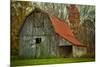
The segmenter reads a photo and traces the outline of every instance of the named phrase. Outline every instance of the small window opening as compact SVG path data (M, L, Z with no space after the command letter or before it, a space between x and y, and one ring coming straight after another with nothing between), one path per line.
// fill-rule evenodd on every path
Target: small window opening
M41 43L41 38L36 38L36 44Z

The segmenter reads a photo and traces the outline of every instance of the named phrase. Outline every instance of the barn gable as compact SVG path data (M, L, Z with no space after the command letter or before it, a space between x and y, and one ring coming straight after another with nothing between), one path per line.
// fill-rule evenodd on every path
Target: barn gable
M58 39L59 40L57 37L56 33L54 31L53 27L51 23L51 21L47 13L42 12L41 10L36 8L32 13L27 16L21 28L20 33L20 37L19 35L20 39L20 52L19 50L20 55L38 57L42 55L43 56L53 55L53 56L57 55L56 47L57 43L60 43L56 40Z

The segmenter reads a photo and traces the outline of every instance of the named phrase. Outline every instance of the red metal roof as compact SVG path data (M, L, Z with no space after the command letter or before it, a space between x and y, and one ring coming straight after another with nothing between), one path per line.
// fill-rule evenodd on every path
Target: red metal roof
M50 18L52 22L52 24L54 28L56 33L60 35L60 36L64 38L70 42L74 44L73 45L77 46L86 47L80 43L75 37L72 32L72 31L68 25L62 20L61 20L58 18L54 16L51 16Z

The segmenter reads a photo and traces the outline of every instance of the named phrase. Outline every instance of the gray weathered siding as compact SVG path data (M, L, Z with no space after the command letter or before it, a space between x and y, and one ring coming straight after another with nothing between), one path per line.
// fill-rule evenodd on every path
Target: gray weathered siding
M81 47L73 46L73 57L81 57L85 55L86 55L87 52L87 48L85 47Z
M20 56L27 56L31 57L29 56L36 57L42 57L40 56L44 57L55 56L57 55L57 51L56 46L59 44L57 40L59 40L57 37L56 33L55 33L50 20L47 14L37 13L33 13L25 19L27 20L25 21L20 33L20 50L19 52ZM42 40L43 41L39 44L36 44L35 41L36 38L41 38Z

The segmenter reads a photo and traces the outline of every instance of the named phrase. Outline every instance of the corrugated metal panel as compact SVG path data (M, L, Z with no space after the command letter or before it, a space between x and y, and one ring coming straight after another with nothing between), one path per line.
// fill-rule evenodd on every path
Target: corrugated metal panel
M74 44L72 45L78 46L85 47L85 45L82 45L75 37L72 32L72 31L68 25L63 21L54 16L51 16L51 18L52 24L54 28L56 33L59 34L59 35L72 43Z

